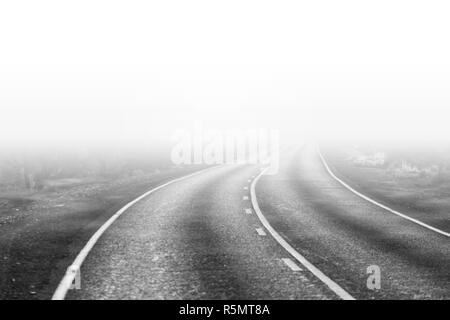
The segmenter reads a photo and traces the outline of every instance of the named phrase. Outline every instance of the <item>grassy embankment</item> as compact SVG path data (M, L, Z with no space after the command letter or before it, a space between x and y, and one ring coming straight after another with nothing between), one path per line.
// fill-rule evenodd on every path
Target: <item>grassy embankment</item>
M433 182L434 180L422 175L418 175L407 177L397 177L387 166L369 167L358 165L349 159L348 149L344 148L340 148L324 148L323 153L328 163L335 174L357 190L386 205L392 208L447 232L450 232L450 180L445 180L438 183Z
M149 189L177 177L199 169L198 167L171 169L160 172L131 177L116 179L95 178L83 179L70 179L54 181L46 189L32 193L22 191L0 193L0 299L49 299L68 266L93 233L112 215L124 205Z

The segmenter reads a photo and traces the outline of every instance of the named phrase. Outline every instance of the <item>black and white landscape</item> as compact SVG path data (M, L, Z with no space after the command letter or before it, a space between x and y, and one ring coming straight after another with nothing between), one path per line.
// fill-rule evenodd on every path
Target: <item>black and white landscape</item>
M444 2L379 1L375 3L356 1L96 1L44 1L7 2L0 4L0 300L114 300L118 299L185 300L450 300L450 44L448 38L450 6ZM192 311L215 312L206 308Z

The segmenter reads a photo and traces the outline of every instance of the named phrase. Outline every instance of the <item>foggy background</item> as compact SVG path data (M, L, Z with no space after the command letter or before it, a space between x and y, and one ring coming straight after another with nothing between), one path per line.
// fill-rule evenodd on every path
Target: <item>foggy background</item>
M307 3L295 1L168 1L160 2L138 1L79 1L72 3L57 1L15 1L0 4L0 174L2 183L21 181L30 172L42 179L83 175L119 175L170 167L171 134L178 129L192 129L196 121L208 128L279 129L283 140L296 141L300 139L387 141L400 145L406 141L439 141L441 151L447 148L450 85L448 4L444 1L379 1L372 3L357 1L316 1Z

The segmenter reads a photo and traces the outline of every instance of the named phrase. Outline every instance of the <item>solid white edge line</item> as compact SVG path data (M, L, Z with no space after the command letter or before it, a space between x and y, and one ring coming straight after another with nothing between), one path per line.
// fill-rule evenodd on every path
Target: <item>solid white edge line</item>
M356 195L365 200L373 204L394 214L412 222L430 230L450 238L450 233L444 231L429 225L416 219L410 217L404 214L390 208L357 191L335 175L328 165L320 150L318 145L316 149L322 163L326 170L331 176L335 180L347 189Z
M343 300L356 300L351 295L312 264L298 252L285 240L277 233L269 223L262 213L257 202L255 188L256 184L259 179L265 172L269 168L267 167L254 179L251 185L251 198L254 209L259 219L263 225L269 232L278 243L301 264L311 272L315 276L325 284L332 291Z
M135 204L152 193L171 184L194 176L211 169L219 167L214 165L213 167L207 168L169 181L148 191L142 195L128 203L107 220L94 234L79 253L71 265L67 269L66 273L60 282L52 297L52 300L64 300L65 297L75 278L76 274L73 270L79 270L82 264L87 256L103 233L112 225L116 219L128 209Z

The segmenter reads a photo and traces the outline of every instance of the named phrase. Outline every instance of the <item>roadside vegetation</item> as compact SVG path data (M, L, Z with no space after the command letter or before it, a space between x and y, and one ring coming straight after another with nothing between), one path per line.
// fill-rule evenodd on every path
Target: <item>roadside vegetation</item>
M0 275L0 299L49 299L66 270L75 257L91 236L105 221L125 204L152 188L174 178L199 169L194 166L187 167L173 166L163 150L158 153L138 154L125 152L126 155L102 150L95 152L30 154L18 153L3 153L0 160Z
M337 175L352 186L376 200L439 228L450 232L450 144L444 143L431 143L417 144L407 143L399 144L375 143L369 144L348 143L324 147L323 151L330 165Z

